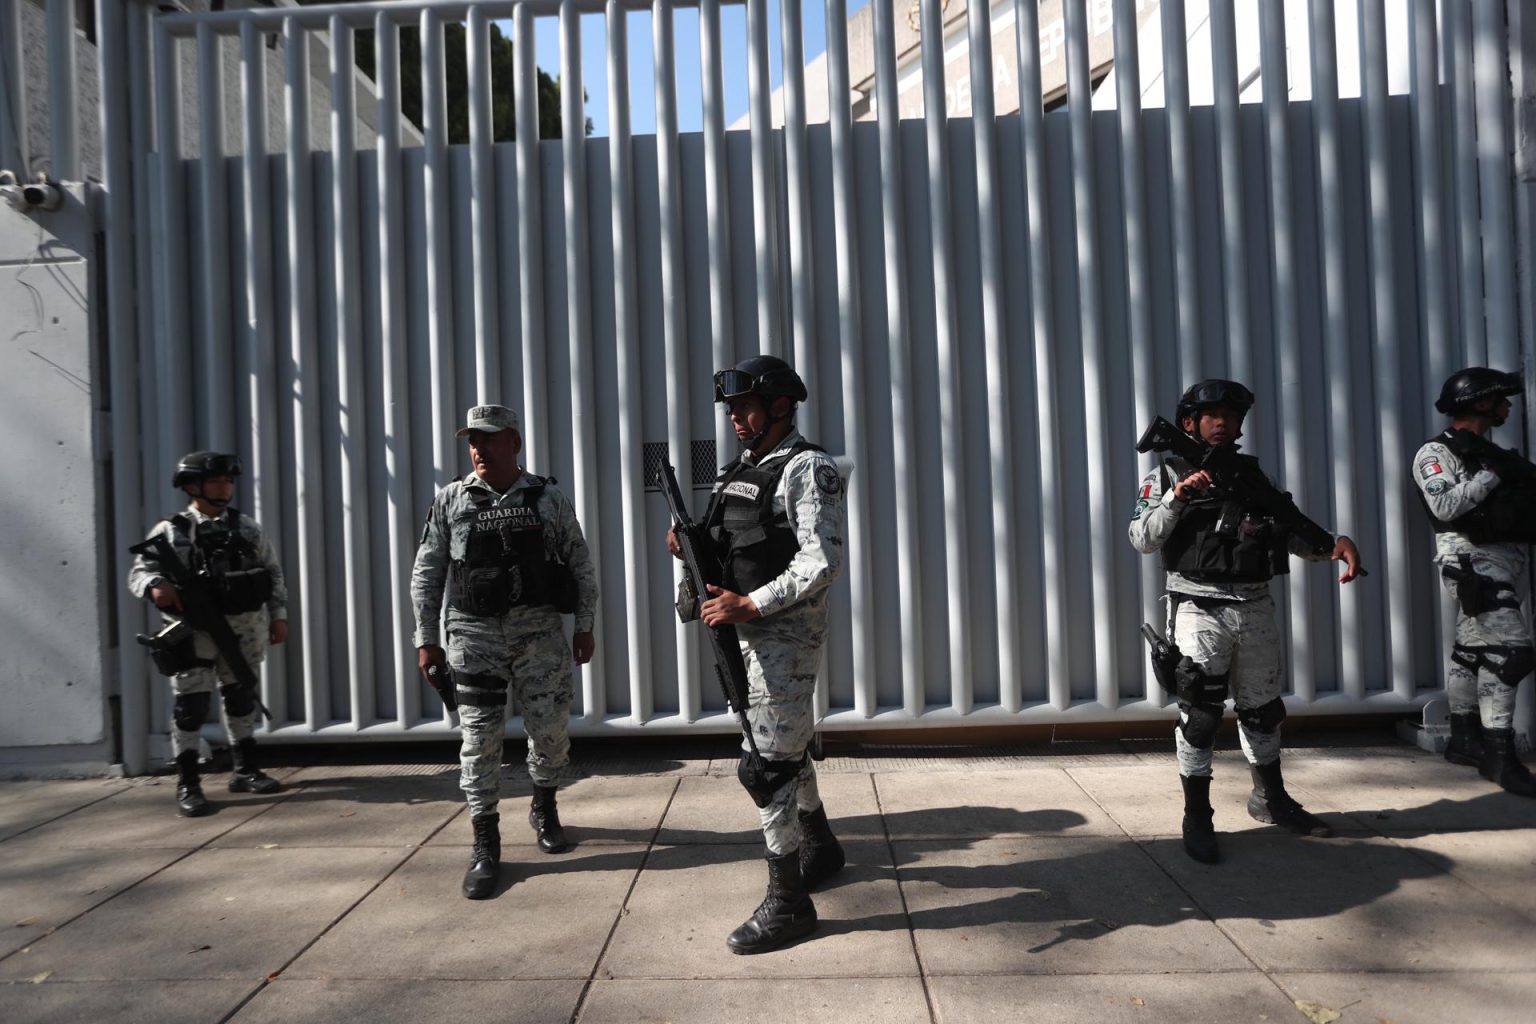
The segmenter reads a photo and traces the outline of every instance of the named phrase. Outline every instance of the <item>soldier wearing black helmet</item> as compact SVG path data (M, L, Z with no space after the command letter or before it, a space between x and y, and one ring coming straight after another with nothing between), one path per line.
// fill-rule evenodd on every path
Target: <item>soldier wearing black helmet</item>
M171 483L192 499L186 509L156 524L149 537L165 536L191 571L207 576L251 670L258 670L268 645L282 643L287 636L285 580L274 547L256 522L229 505L242 467L237 455L198 450L180 458ZM231 792L273 793L282 785L259 768L253 734L257 716L256 696L243 688L207 633L176 629L177 642L156 652L156 666L173 680L171 744L179 778L176 793L179 814L198 817L212 810L201 788L198 768L200 731L217 688L221 696L221 710L235 765L227 785ZM135 597L152 600L170 625L180 621L181 597L176 587L164 577L155 555L136 554L127 583Z
M1339 535L1331 546L1311 548L1258 508L1223 490L1208 472L1171 455L1142 480L1129 527L1130 542L1144 555L1160 551L1167 575L1169 635L1185 657L1178 670L1180 721L1174 733L1184 796L1183 841L1189 856L1210 864L1220 859L1209 798L1213 744L1229 693L1234 700L1242 746L1252 774L1253 790L1247 805L1250 816L1304 835L1331 836L1331 829L1286 793L1282 776L1280 724L1286 716L1280 635L1269 580L1287 571L1290 553L1309 560L1343 560L1347 566L1339 581L1347 584L1359 573L1359 554L1351 539ZM1238 382L1213 379L1194 384L1182 394L1176 412L1179 427L1206 446L1234 444L1255 398Z
M1421 446L1414 459L1414 478L1436 534L1436 561L1445 586L1459 602L1455 638L1446 669L1452 734L1444 756L1453 763L1474 766L1487 778L1511 793L1536 797L1536 782L1517 756L1512 725L1517 686L1536 665L1531 629L1520 606L1526 571L1525 545L1536 540L1532 513L1536 506L1536 467L1517 453L1494 445L1488 434L1506 421L1511 408L1510 397L1524 390L1516 375L1483 367L1468 367L1447 378L1435 407L1450 419L1449 427Z
M828 823L808 751L815 729L814 693L817 670L827 633L828 588L841 570L844 527L844 481L829 455L800 435L793 422L796 405L808 397L799 375L782 359L759 355L715 374L715 402L726 405L743 452L718 475L705 519L725 587L711 585L700 615L709 626L736 624L750 680L748 719L758 748L770 769L765 780L746 772L739 773L758 806L765 839L769 877L766 897L754 914L727 938L728 949L748 955L774 950L814 930L817 916L809 892L844 867L844 854ZM682 557L675 535L669 531L668 550Z

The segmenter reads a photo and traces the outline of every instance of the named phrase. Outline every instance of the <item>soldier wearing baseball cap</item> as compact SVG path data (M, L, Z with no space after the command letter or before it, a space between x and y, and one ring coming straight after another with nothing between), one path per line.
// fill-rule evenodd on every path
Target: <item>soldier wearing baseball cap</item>
M598 596L596 574L574 508L552 479L529 474L519 463L522 442L516 412L502 405L484 404L471 407L457 436L467 438L474 471L437 492L421 536L411 585L420 671L440 690L449 709L458 709L462 731L461 784L469 806L475 844L462 889L467 899L487 899L495 891L500 853L498 805L504 729L509 703L517 701L527 732L527 763L535 791L529 817L541 850L553 854L567 848L555 801L559 770L569 761L568 717L573 694L573 663L586 664L594 654L593 626ZM574 614L574 637L567 645L561 615Z

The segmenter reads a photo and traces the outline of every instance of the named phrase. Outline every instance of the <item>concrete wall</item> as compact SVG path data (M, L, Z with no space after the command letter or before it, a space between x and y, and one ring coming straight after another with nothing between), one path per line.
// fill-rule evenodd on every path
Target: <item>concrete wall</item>
M7 582L0 604L0 776L25 763L29 774L102 770L111 759L103 654L104 616L110 604L99 596L116 582L104 578L103 495L98 474L100 411L106 407L106 391L93 341L92 219L77 187L62 210L29 216L0 203L0 366L5 367L0 402L0 488L6 501L0 534L0 573Z

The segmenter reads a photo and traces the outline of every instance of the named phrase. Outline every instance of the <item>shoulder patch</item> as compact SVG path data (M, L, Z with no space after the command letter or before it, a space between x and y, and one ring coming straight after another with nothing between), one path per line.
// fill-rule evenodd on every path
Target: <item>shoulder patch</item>
M1419 471L1421 478L1427 480L1444 472L1438 456L1430 455L1422 459L1419 464Z
M815 481L819 489L829 496L838 494L842 488L841 479L834 465L830 463L822 463L815 468L814 475Z
M1426 492L1432 496L1441 494L1447 490L1449 485L1443 478L1430 480L1425 486Z

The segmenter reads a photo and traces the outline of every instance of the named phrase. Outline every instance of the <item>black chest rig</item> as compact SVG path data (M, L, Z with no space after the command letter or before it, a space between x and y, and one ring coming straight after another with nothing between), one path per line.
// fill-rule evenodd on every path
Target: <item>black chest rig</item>
M1486 467L1500 476L1500 482L1480 504L1451 521L1442 521L1434 516L1422 491L1417 493L1436 533L1455 532L1463 535L1474 544L1511 543L1536 543L1536 467L1517 452L1499 447L1489 440L1470 431L1447 429L1432 439L1443 444L1474 472Z
M447 586L448 607L470 615L486 617L503 615L515 607L553 605L558 612L571 613L577 605L574 578L546 538L546 526L536 510L548 480L529 475L522 505L496 505L494 496L482 490L469 491L473 507L460 515L449 530L457 534L462 523L467 531L464 557L450 562Z
M794 445L784 457L775 459L773 467L765 470L739 460L724 469L717 479L705 517L706 528L721 566L722 586L734 592L747 595L783 573L800 547L794 530L789 526L787 512L773 512L773 499L780 479L795 455L803 451L824 451L819 446L803 441Z
M1188 501L1177 525L1162 549L1163 566L1166 571L1178 573L1194 581L1212 583L1259 583L1289 572L1287 532L1256 507L1245 505L1225 492L1213 488ZM1161 468L1164 490L1173 486L1172 475L1165 461Z
M271 597L273 584L270 573L260 560L257 548L239 529L240 514L232 506L218 519L198 524L187 513L178 513L170 518L177 535L189 544L191 549L190 568L209 583L220 614L228 615L247 613L263 607Z

